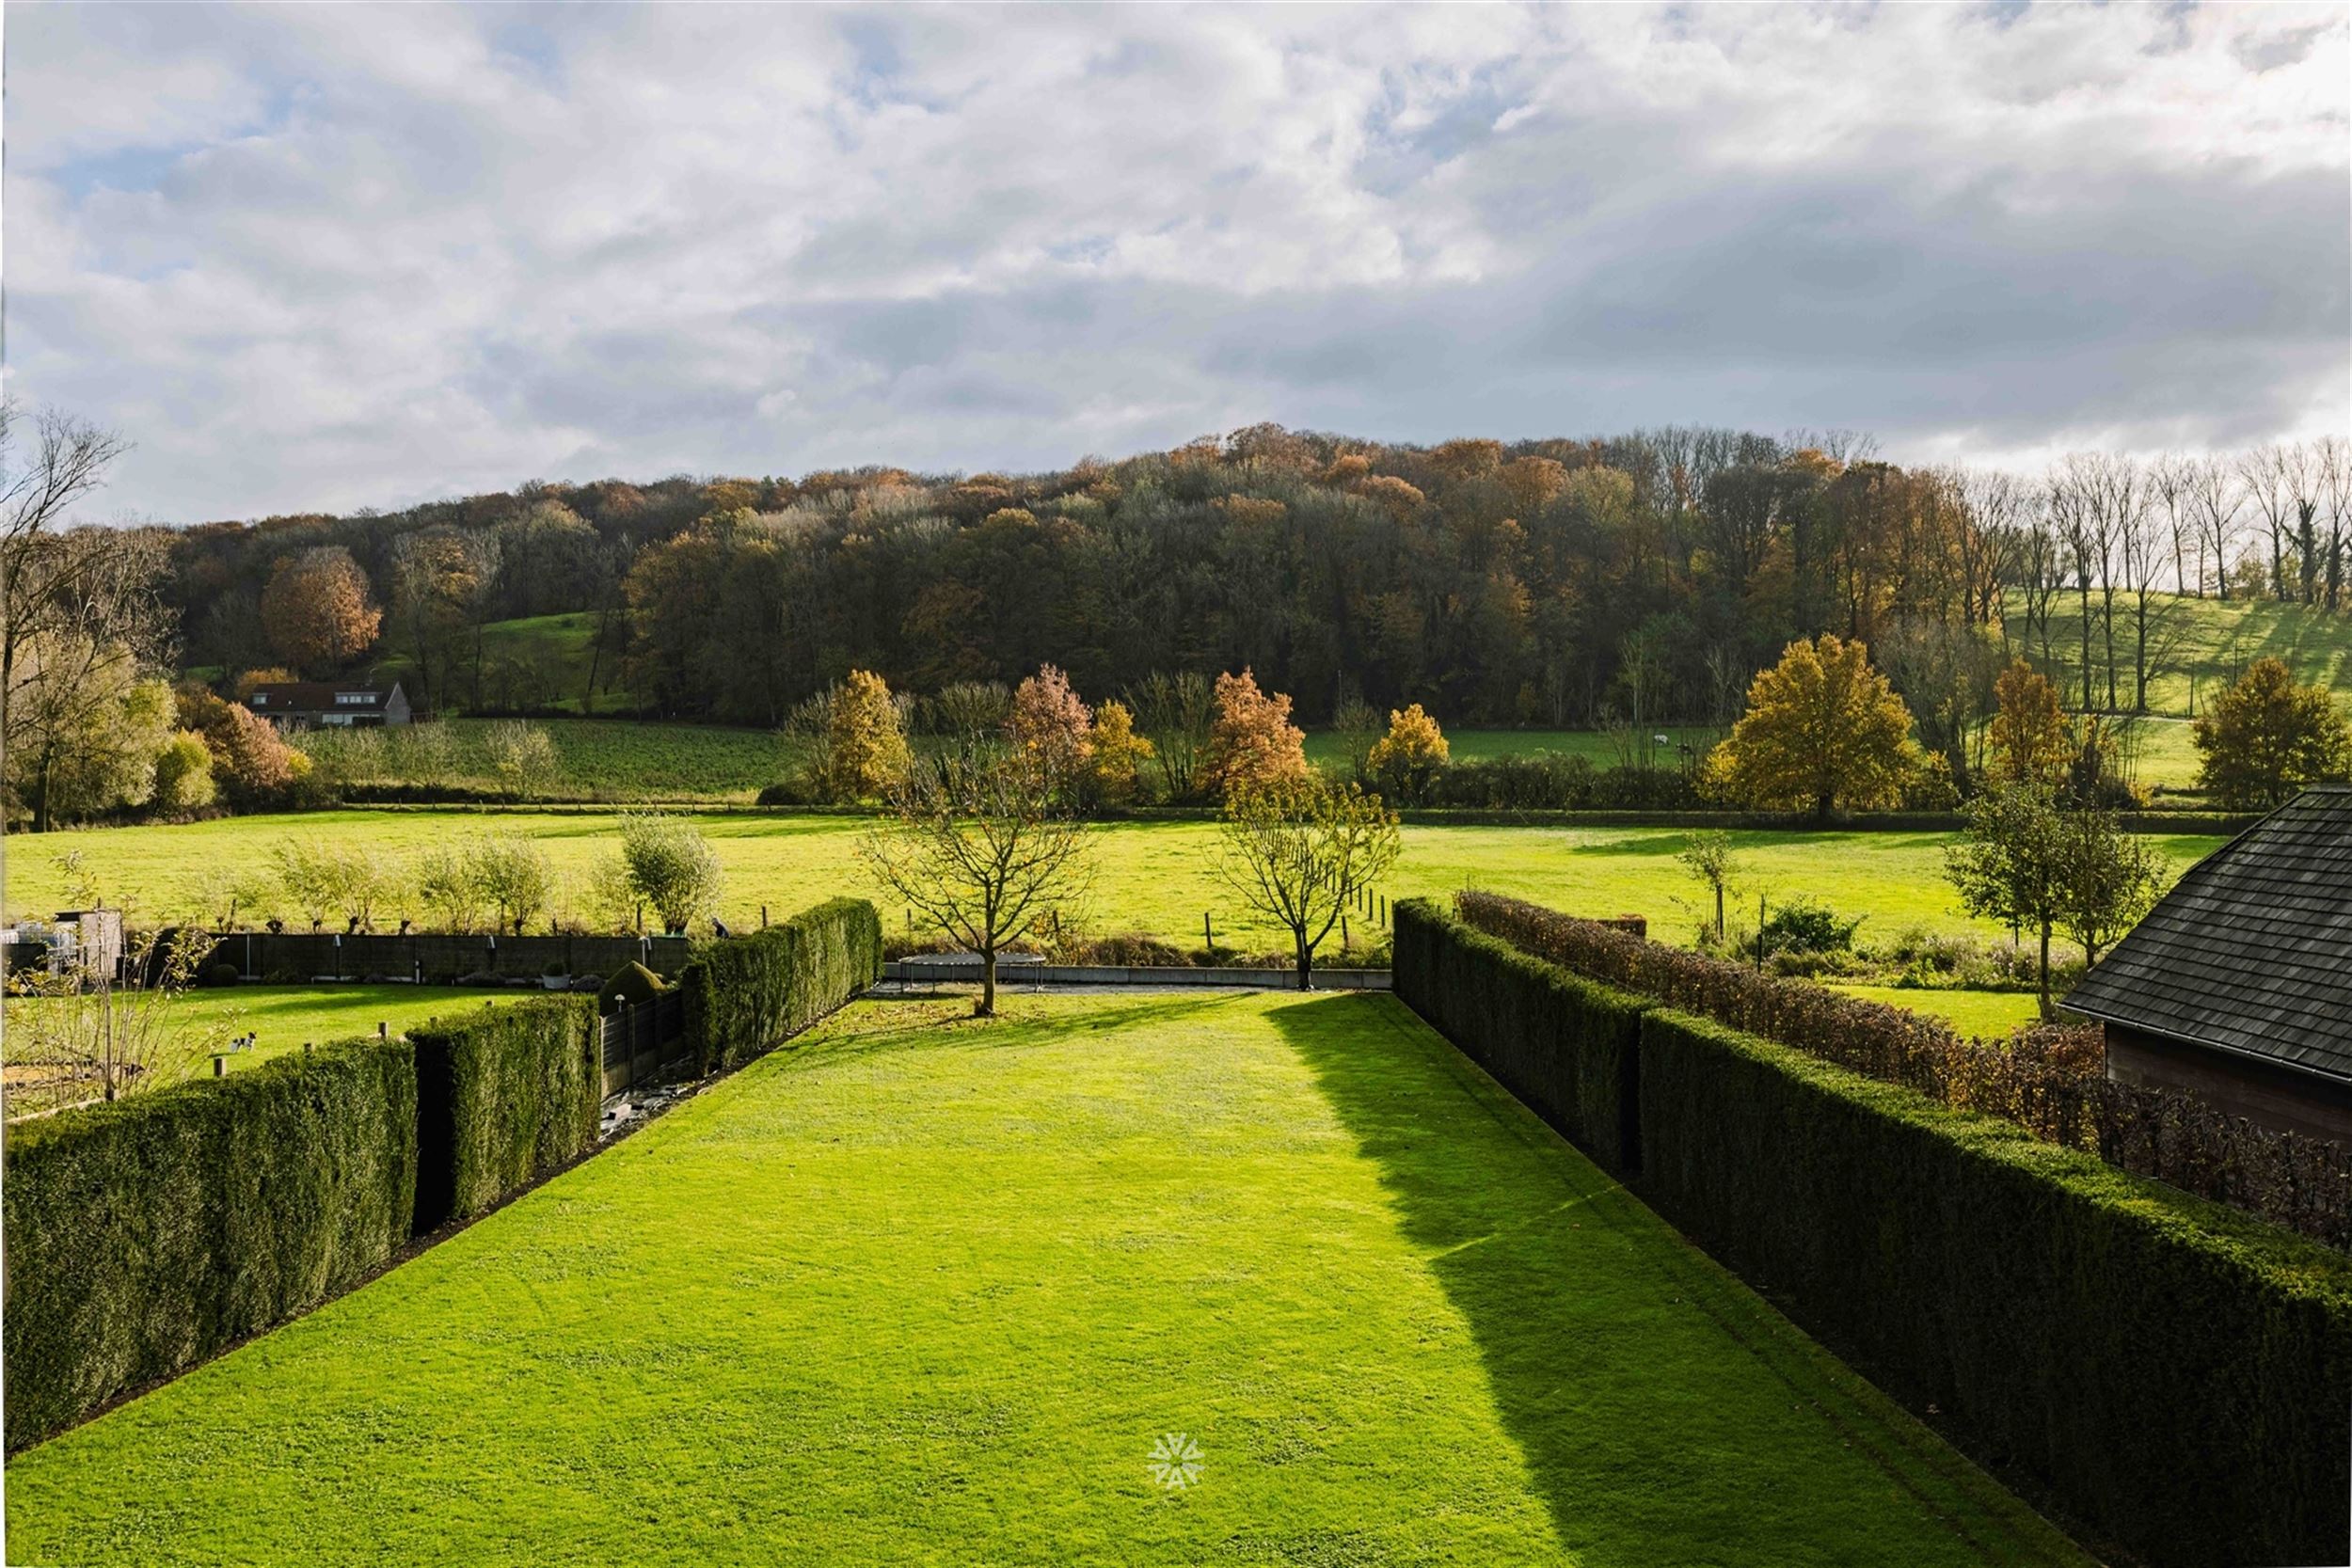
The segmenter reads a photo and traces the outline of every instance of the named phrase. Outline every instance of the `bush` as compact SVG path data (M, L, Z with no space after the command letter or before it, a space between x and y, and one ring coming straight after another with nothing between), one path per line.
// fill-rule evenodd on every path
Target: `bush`
M1393 986L1400 998L1597 1163L1615 1172L1631 1172L1641 1164L1638 1121L1639 1025L1645 1000L1577 976L1466 926L1425 898L1396 904Z
M215 987L225 987L237 985L241 978L241 973L236 963L224 961L212 964L204 971L206 984Z
M2156 1562L2321 1561L2340 1555L2347 1528L2344 1412L2352 1402L2352 1260L1979 1116L1967 1115L1691 1014L1653 1009L1641 1019L1640 1119L1645 1197L1750 1277L1771 1280L1778 1302L1911 1405L1940 1407L1963 1449L2030 1475L2093 1530Z
M776 926L744 936L698 943L683 973L687 1037L699 1050L704 1073L741 1066L834 1009L873 982L881 973L882 940L879 915L870 902L838 897L811 908Z
M416 1058L404 1042L363 1038L278 1057L224 1079L204 1079L12 1127L6 1137L5 1227L8 1253L4 1352L8 1372L6 1443L12 1450L56 1432L117 1396L179 1371L355 1285L408 1240L418 1187Z
M600 1015L614 1011L624 1006L634 1006L654 1000L670 988L660 977L642 963L633 961L618 969L596 988L597 1010Z
M477 1216L516 1189L559 1167L595 1144L601 1106L602 1074L588 1003L575 997L548 998L488 1007L454 1025L436 1021L409 1033L416 1055L419 1166L417 1228L427 1231L448 1219Z
M1760 928L1766 956L1787 952L1820 954L1851 952L1853 936L1862 922L1862 917L1843 921L1825 906L1799 897L1772 911Z

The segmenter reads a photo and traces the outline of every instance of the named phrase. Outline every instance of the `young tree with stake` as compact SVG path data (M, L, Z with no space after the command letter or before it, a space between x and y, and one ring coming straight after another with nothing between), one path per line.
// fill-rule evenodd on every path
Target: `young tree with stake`
M1048 772L1025 753L1011 752L974 763L948 758L917 769L889 794L889 811L870 828L859 852L875 876L916 911L981 956L984 980L976 1016L994 1017L998 955L1083 895L1089 875L1088 831Z
M1223 818L1224 851L1218 872L1249 909L1282 925L1293 937L1299 990L1311 990L1314 951L1338 924L1346 909L1393 865L1402 847L1396 816L1353 784L1336 785L1311 778L1273 784L1229 796Z

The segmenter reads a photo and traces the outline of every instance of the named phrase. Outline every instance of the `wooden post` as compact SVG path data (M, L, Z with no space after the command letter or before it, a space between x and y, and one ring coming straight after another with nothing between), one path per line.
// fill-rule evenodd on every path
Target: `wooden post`
M1204 939L1208 950L1211 954L1215 954L1215 943L1210 912L1204 911L1203 920Z
M768 907L763 903L760 907L760 927L765 930L769 924L769 915Z
M388 1037L388 1022L380 1020L377 1025L377 1033L379 1041L387 1040Z
M214 1070L213 1076L219 1078L225 1077L227 1057L226 1053L215 1053L212 1057Z

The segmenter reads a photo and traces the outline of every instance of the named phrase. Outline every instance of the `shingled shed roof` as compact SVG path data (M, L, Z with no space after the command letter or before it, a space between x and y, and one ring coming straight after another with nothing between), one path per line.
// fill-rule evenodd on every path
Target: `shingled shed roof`
M2309 790L2191 868L2141 924L2122 940L2065 1001L2067 1008L2093 1019L2352 1081L2352 786L2324 786Z

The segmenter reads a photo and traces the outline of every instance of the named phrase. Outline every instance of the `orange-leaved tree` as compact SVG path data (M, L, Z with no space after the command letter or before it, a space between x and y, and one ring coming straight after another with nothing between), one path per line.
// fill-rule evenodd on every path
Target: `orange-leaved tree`
M1239 675L1220 673L1214 688L1216 714L1210 732L1206 770L1208 786L1220 797L1306 782L1311 772L1303 751L1304 732L1289 721L1293 700L1286 694L1263 694L1250 669L1247 668Z
M1865 644L1826 633L1816 641L1790 642L1778 664L1758 673L1750 689L1748 708L1726 739L1708 755L1705 782L1710 795L1766 809L1808 810L1824 821L1839 809L1864 809L1895 804L1921 758L1910 736L1911 715L1883 675L1870 667Z
M261 625L273 651L289 664L312 675L326 675L373 644L383 617L372 601L368 578L349 550L340 546L321 546L278 562L260 599Z
M1015 690L1005 724L1006 736L1014 750L1025 755L1050 787L1061 790L1072 786L1082 778L1092 752L1093 715L1059 669L1050 663L1041 665L1037 674L1024 679Z

